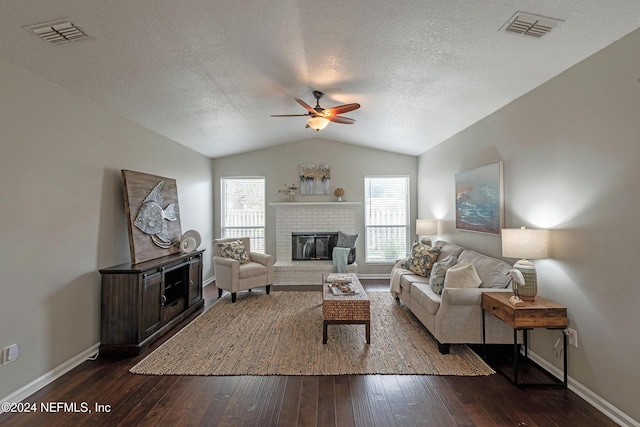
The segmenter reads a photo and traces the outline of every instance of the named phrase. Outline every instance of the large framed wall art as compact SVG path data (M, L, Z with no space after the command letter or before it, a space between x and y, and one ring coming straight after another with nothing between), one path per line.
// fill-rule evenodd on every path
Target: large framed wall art
M122 170L123 188L130 247L131 263L135 264L169 255L179 251L179 242L182 235L176 181L174 179L127 170Z
M503 226L504 211L503 190L503 161L455 173L455 195L456 217L456 229L479 232L499 235Z

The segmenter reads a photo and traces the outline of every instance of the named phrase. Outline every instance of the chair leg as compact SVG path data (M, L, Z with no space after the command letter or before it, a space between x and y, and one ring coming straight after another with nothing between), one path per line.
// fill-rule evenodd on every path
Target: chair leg
M233 303L237 302L236 301L236 293L231 293L232 304Z
M266 294L268 295L270 293L270 289L271 285L266 285Z
M223 293L223 290L222 289L218 289L218 298L221 298Z

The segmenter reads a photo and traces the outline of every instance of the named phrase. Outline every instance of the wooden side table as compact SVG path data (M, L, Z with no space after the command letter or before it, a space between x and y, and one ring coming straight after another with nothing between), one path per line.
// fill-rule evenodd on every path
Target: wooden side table
M482 296L483 322L483 352L486 360L485 312L488 312L502 320L514 329L513 378L509 378L515 386L552 385L567 386L567 337L563 332L563 351L564 355L563 366L564 371L563 381L548 373L557 381L553 383L524 383L518 381L518 365L519 355L517 341L517 334L519 330L523 331L524 358L532 363L528 358L528 331L535 328L560 329L567 329L567 308L537 296L534 301L526 302L521 306L515 307L508 300L514 294L506 292L484 292Z

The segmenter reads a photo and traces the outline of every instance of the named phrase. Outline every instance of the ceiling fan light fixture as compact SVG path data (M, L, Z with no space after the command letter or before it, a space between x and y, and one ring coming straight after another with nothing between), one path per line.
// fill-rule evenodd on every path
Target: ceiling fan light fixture
M317 131L324 129L328 124L330 121L326 118L318 116L314 117L312 117L307 120L307 125L313 129Z

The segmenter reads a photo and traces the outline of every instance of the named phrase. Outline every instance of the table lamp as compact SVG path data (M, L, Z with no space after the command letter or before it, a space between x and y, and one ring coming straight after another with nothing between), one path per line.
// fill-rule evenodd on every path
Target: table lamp
M418 237L418 241L420 241L420 235L424 235L428 236L437 234L437 229L438 221L435 219L416 219L416 232ZM431 241L430 237L425 238L429 242L424 244L431 246Z
M526 284L519 286L514 282L513 286L515 292L523 301L533 301L537 293L537 274L534 264L527 259L541 259L548 258L548 230L540 229L527 229L523 226L519 229L501 229L502 243L502 256L509 258L522 258L514 264L514 268L522 273Z

